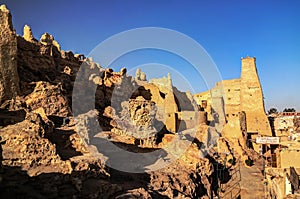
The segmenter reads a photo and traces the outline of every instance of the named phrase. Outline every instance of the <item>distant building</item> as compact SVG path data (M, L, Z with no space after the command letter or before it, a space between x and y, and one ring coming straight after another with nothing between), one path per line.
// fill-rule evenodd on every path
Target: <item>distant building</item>
M267 161L265 170L267 183L266 182L268 194L273 198L286 198L288 195L292 198L299 198L299 186L300 164L300 158L298 158L300 154L300 134L299 130L300 114L296 112L281 112L283 113L273 114L269 115L269 119L271 123L272 129L274 136L279 137L281 142L277 145L273 145L270 155L266 157Z

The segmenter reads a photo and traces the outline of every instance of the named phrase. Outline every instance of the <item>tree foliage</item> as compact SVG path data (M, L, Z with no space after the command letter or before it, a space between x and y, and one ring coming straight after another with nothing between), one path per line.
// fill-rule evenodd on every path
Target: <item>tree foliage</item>
M295 112L297 111L293 108L286 108L282 111L285 112Z
M268 114L271 114L278 113L278 110L275 108L270 108L270 110L268 110Z

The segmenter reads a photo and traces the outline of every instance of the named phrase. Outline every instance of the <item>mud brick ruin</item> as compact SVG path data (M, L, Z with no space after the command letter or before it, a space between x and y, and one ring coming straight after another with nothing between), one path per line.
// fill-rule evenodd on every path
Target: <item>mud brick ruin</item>
M52 34L45 33L37 40L34 35L29 25L24 26L23 35L17 35L13 27L10 11L2 4L0 11L0 153L0 198L144 198L201 198L206 199L214 197L225 198L229 195L233 198L242 197L255 188L240 176L255 163L264 160L267 166L265 176L257 175L264 179L258 182L265 186L269 196L283 197L299 189L298 175L300 166L298 161L292 161L299 153L298 135L300 126L298 113L272 115L268 117L265 112L263 92L256 68L256 57L246 57L241 59L241 77L237 79L225 80L216 83L215 87L205 92L194 94L178 90L173 84L171 74L155 79L147 79L147 75L138 68L135 78L127 74L127 69L123 68L118 72L100 65L84 55L62 50ZM147 153L167 148L181 156L163 168L152 172L142 167L143 173L126 173L107 166L110 157L106 154L100 154L94 141L96 139L109 142L122 149L134 153ZM280 144L257 143L256 139L265 137L280 138ZM168 161L168 154L164 157L156 157L162 161ZM140 163L128 160L124 166ZM259 191L251 196L262 197L263 192ZM95 92L90 94L88 89L81 88L93 87ZM90 101L95 102L90 106L85 105ZM82 89L75 89L75 83ZM94 153L103 157L99 159ZM182 150L185 146L189 146L186 150Z

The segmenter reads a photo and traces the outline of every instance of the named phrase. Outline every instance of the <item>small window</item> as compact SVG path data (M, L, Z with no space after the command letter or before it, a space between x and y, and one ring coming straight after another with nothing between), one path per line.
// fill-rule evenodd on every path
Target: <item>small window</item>
M164 99L165 99L165 95L167 94L161 92L160 90L159 92L160 96Z

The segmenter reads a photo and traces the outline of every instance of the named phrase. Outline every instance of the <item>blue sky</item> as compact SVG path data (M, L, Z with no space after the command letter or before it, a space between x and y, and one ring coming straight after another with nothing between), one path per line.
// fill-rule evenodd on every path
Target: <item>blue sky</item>
M147 27L160 27L172 29L187 35L195 40L204 47L216 64L223 79L239 78L240 74L240 58L248 55L256 57L258 70L265 97L266 109L276 107L280 110L286 107L294 107L300 112L300 96L299 87L300 65L300 1L255 0L251 1L229 0L182 1L160 0L115 0L84 1L54 0L50 1L36 0L1 0L1 4L6 4L13 14L14 26L18 34L22 34L23 25L27 24L31 26L34 35L37 39L45 32L52 34L61 45L62 49L80 53L88 54L101 42L114 34L134 28ZM194 72L185 61L178 57L162 53L148 51L129 54L127 58L120 58L114 65L115 69L122 66L131 67L145 63L159 63L170 66L183 75L193 87L194 92L206 90L202 79L193 76ZM181 83L174 82L176 86L181 87Z

